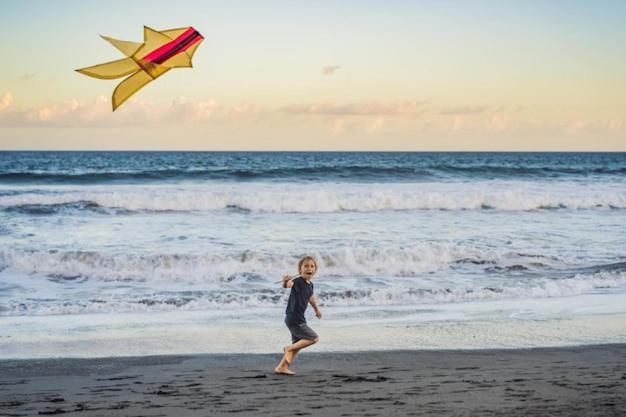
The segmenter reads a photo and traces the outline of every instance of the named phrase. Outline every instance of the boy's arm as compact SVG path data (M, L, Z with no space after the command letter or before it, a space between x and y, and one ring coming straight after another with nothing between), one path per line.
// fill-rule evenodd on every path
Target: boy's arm
M287 275L285 276L284 276L282 280L282 284L283 288L292 288L294 284L291 276Z
M322 318L322 314L317 304L316 299L314 295L311 295L310 299L309 297L309 302L315 311L316 316L319 320L320 319Z

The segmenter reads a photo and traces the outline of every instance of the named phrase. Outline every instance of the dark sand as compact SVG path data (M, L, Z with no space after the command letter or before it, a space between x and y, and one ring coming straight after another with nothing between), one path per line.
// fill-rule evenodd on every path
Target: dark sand
M273 369L280 355L218 355L80 359L0 360L0 416L30 416L60 414L88 416L342 416L457 416L626 416L626 345L603 345L569 348L472 351L404 351L348 353L323 353L303 352L294 365L299 374L291 377L273 375Z

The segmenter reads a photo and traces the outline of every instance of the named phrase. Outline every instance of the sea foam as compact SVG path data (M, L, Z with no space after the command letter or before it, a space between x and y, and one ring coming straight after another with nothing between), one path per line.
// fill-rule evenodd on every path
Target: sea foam
M105 214L120 214L139 211L160 212L175 211L179 212L196 211L235 210L242 212L297 213L372 212L395 210L483 210L516 211L562 209L626 209L626 191L621 184L599 184L591 190L586 186L574 183L568 184L551 184L512 182L491 183L463 183L367 184L319 184L303 186L295 184L243 184L236 187L222 184L179 188L157 187L129 188L105 189L97 192L78 189L47 189L0 196L0 205L4 210L21 211L27 214L53 214L57 212L84 210L98 211ZM302 192L306 192L307 199L302 198Z

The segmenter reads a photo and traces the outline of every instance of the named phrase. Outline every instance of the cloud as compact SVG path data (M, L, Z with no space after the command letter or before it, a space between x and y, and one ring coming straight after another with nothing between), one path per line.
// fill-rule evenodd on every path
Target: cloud
M187 100L181 96L173 101L169 109L166 113L168 120L175 121L179 120L188 123L202 122L211 119L220 107L219 103L214 99L194 101Z
M587 115L550 117L531 114L514 106L491 106L469 105L457 107L436 107L425 101L375 101L344 103L307 103L267 108L251 102L224 104L214 99L194 100L180 97L166 104L132 98L116 111L112 113L110 98L103 96L88 100L74 99L25 107L20 105L11 92L0 93L0 128L86 128L151 127L158 129L170 126L187 126L197 128L224 128L242 132L241 127L260 134L291 129L323 131L332 136L357 137L388 135L394 137L410 134L425 134L503 136L510 135L539 136L603 137L607 134L616 139L626 134L626 118L616 114L594 117Z
M626 132L626 119L606 117L608 118L590 120L588 119L578 119L569 121L562 129L569 135L574 135L595 133L608 132L615 133Z
M101 96L91 100L84 100L72 99L57 103L52 103L24 108L16 108L13 104L13 96L9 93L5 93L0 99L0 127L97 127L134 126L175 123L199 123L209 120L222 107L214 100L188 100L184 98L175 99L169 106L160 106L150 101L132 98L116 111L112 112L109 98Z
M253 103L243 102L245 103L240 103L233 106L229 109L228 114L231 119L237 119L235 120L244 119L250 117L255 117L265 112L262 107Z
M354 103L345 104L331 103L295 104L282 107L280 111L291 114L327 115L334 116L415 116L419 115L425 111L425 102L413 101L397 101L393 102L376 102Z
M433 117L428 118L427 125L431 131L448 132L456 134L520 134L532 136L540 135L557 136L590 136L620 135L626 133L626 119L617 117L594 118L590 117L572 117L562 116L558 118L539 117L522 114L519 107L494 107L481 112L436 113L432 113Z
M332 136L350 135L357 134L362 136L363 134L370 135L381 134L388 125L387 120L385 116L372 116L374 117L354 118L349 118L339 117L331 120L331 124L328 126L329 132Z
M327 76L333 75L333 74L342 67L335 65L333 66L327 66L323 67L321 71L322 75Z
M13 102L13 95L8 92L0 96L0 112L4 112L10 108Z
M525 129L540 129L543 122L533 119L527 119L519 113L524 109L519 106L510 106L502 105L496 106L474 105L463 105L465 106L447 107L432 114L439 117L433 120L433 125L438 127L441 131L447 131L457 133L472 132L476 133L481 132L503 133Z
M483 114L490 109L486 106L462 106L458 107L454 107L441 110L438 114L445 115L449 115L453 116L462 115L474 115ZM495 111L500 111L501 107Z
M37 72L33 72L31 73L27 73L23 74L20 78L22 80L27 80L33 78L39 74Z
M330 132L333 135L340 135L345 132L346 126L346 121L343 119L336 119L333 123Z
M521 125L521 121L506 115L492 114L484 124L484 129L488 131L497 132L502 132L506 131L517 130Z
M366 132L370 134L373 134L381 130L385 125L385 118L382 116L378 116L366 127Z
M466 105L464 106L448 107L440 110L438 114L445 116L463 116L482 115L489 114L487 115L502 113L518 113L525 109L521 106L511 106L501 105L492 107L483 105Z
M156 126L184 124L189 125L200 125L208 123L228 123L237 121L254 122L268 114L261 106L251 103L240 103L229 106L224 105L213 99L193 100L182 97L176 98L168 105L162 105L146 100L131 98L121 107L114 112L111 111L111 103L108 97L102 96L89 100L72 99L56 103L50 103L23 108L18 108L14 105L12 93L6 93L0 97L0 128L15 127L81 127Z
M137 100L129 100L124 111L119 111L114 115L111 111L111 105L109 99L103 96L90 100L84 100L72 99L57 103L51 103L25 108L17 108L13 106L7 111L0 113L0 127L99 127L115 125L125 125L144 122L152 117L157 112L150 103Z
M510 115L493 112L486 112L477 115L473 114L457 114L450 117L440 118L434 121L437 130L458 133L503 133L524 130L536 130L544 127L542 122L536 120L514 117Z
M455 116L450 127L450 131L456 132L461 131L465 127L464 118L460 116Z
M599 122L605 128L610 131L619 132L617 131L622 131L626 130L626 119L610 118L608 118Z
M276 109L284 114L312 116L311 121L317 120L327 124L330 134L335 135L358 133L371 135L383 132L391 134L410 131L435 133L472 134L482 133L499 134L550 129L557 130L555 126L551 127L541 122L531 123L521 112L521 107L501 105L497 106L475 105L468 105L453 107L435 107L428 101L375 101L351 103L303 103L284 106ZM611 126L620 126L615 121Z

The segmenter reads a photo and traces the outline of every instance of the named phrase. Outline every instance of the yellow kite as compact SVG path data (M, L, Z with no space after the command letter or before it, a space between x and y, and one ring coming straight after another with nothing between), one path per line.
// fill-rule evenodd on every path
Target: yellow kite
M127 58L76 70L81 73L93 77L103 79L113 79L132 74L117 86L112 95L112 106L114 111L131 96L144 86L173 68L184 67L192 67L191 60L195 51L204 38L192 27L159 31L144 26L144 43L117 40L106 36L101 36L127 56Z

